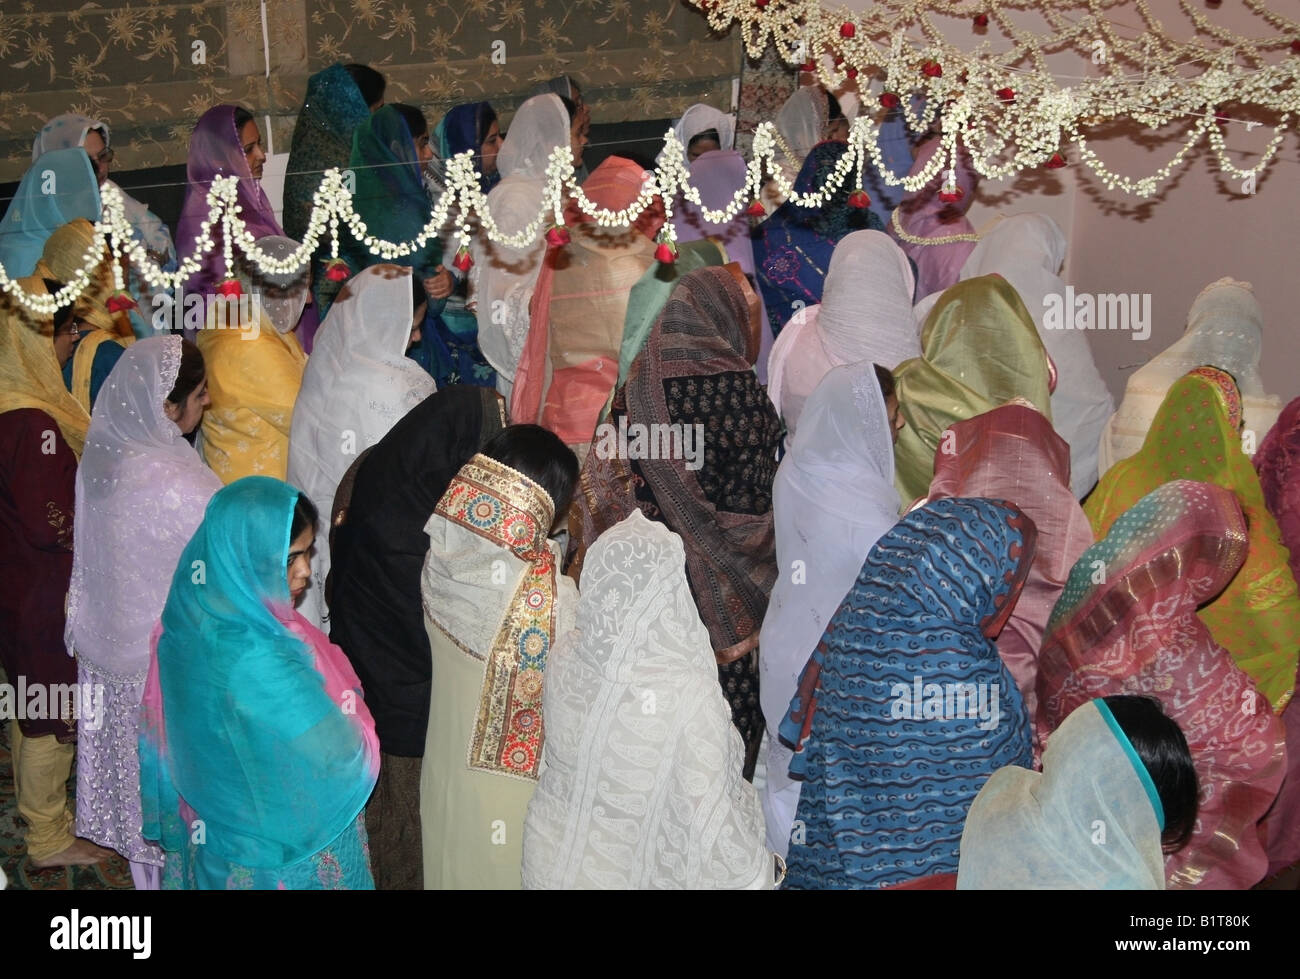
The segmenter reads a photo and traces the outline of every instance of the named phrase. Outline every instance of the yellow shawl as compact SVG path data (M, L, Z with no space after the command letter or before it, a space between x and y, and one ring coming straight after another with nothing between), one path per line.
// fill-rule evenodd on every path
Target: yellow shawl
M259 309L257 330L222 327L215 307L209 310L208 327L198 333L197 343L204 356L211 404L204 414L201 431L201 451L204 459L226 485L244 476L261 475L285 480L289 455L289 437L293 412L308 357L294 333L278 333Z
M1217 642L1231 652L1238 666L1249 675L1279 714L1293 694L1300 650L1300 594L1288 564L1289 555L1276 522L1266 507L1260 482L1242 446L1239 431L1242 415L1241 397L1230 375L1215 368L1201 367L1185 375L1168 390L1139 452L1108 469L1083 508L1098 539L1103 538L1118 517L1152 490L1172 480L1189 479L1220 485L1234 492L1248 521L1248 553L1244 564L1225 590L1197 613Z
M0 413L27 408L39 409L51 417L59 427L64 439L79 461L90 421L89 414L66 388L54 350L52 320L28 313L6 296L0 303ZM30 293L46 293L44 285L39 277L27 277L16 281Z

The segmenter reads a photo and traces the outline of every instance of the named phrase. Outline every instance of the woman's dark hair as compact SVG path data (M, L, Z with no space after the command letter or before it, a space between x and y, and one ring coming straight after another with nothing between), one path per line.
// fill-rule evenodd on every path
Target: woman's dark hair
M566 96L558 96L562 102L567 112L570 126L572 126L577 116L578 110L577 102Z
M480 150L493 124L499 120L494 108L488 102L482 102L480 106L476 123L476 149Z
M710 128L699 133L692 137L689 142L687 148L688 152L694 147L697 142L706 141L711 141L721 147L721 140L717 128Z
M386 88L386 80L384 75L367 65L356 63L350 63L343 66L354 82L367 106L373 106L383 99Z
M535 424L517 424L508 426L497 434L480 449L481 453L529 477L545 489L554 503L556 520L562 518L568 509L579 473L577 456L551 431Z
M1166 820L1161 839L1164 852L1173 853L1184 847L1191 840L1198 809L1198 782L1191 753L1184 735L1176 722L1165 714L1160 701L1152 697L1132 695L1115 695L1103 699L1146 768L1157 790Z
M828 123L832 123L845 118L842 108L836 98L831 92L827 91L828 111Z
M413 141L428 134L429 130L427 119L424 114L419 108L403 103L392 103L393 107L400 113L407 126Z
M182 405L189 396L200 386L206 375L203 357L197 345L190 340L182 339L181 360L173 390L167 395L166 400L176 405Z
M423 303L427 303L429 298L427 293L424 288L422 277L413 270L411 277L411 287L413 303L412 311L416 310Z
M290 542L294 540L305 530L309 528L315 529L318 522L318 509L307 495L300 491L297 497L294 508L290 531Z
M73 317L74 303L70 302L65 305L57 307L53 315L53 326L56 334L65 328ZM52 296L57 294L66 284L55 279L43 278L43 283L48 294Z
M236 106L234 117L234 125L237 132L243 128L248 123L254 120L254 115L242 106Z
M896 390L894 378L891 371L877 364L873 364L874 371L882 392L882 396L886 401L891 397L896 395Z

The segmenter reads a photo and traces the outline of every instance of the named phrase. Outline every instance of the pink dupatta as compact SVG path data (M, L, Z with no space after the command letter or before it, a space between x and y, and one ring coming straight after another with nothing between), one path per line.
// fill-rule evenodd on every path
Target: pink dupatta
M1200 788L1199 810L1193 838L1184 849L1165 858L1169 887L1250 888L1264 876L1268 865L1259 824L1276 797L1283 775L1285 743L1282 724L1251 680L1197 617L1196 608L1222 591L1243 564L1247 547L1245 517L1232 491L1211 484L1180 480L1162 485L1119 517L1106 537L1079 558L1048 625L1048 634L1038 661L1039 728L1046 736L1085 701L1114 694L1143 694L1156 697L1184 733L1193 757Z

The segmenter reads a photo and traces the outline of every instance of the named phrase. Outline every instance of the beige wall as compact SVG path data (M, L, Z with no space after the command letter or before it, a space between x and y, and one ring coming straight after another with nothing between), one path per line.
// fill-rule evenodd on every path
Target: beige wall
M1024 176L1017 181L985 182L969 215L978 229L1000 214L1040 211L1054 217L1066 232L1070 245L1064 275L1076 290L1097 293L1151 293L1152 323L1151 339L1137 343L1125 332L1089 334L1097 365L1118 399L1130 373L1181 335L1190 303L1205 285L1225 275L1252 282L1265 316L1265 353L1262 369L1266 389L1288 400L1300 395L1300 328L1295 324L1300 273L1300 138L1293 129L1253 195L1242 195L1240 181L1223 179L1208 146L1193 154L1156 197L1145 200L1108 190L1083 166ZM1113 170L1136 178L1162 167L1179 144L1133 128L1089 141L1098 154ZM1226 126L1225 138L1238 166L1253 166L1273 131L1263 126L1249 133L1240 124ZM1241 5L1227 4L1205 14L1230 29L1249 36L1270 36L1275 32ZM1190 36L1175 0L1151 0L1151 9L1181 36ZM1085 74L1091 64L1071 53L1051 58L1051 68L1062 76ZM959 44L979 42L966 19L944 22L948 38ZM1115 9L1111 20L1122 25L1139 23L1131 5ZM1295 0L1270 0L1271 8L1286 15ZM870 6L868 0L848 0L855 10Z

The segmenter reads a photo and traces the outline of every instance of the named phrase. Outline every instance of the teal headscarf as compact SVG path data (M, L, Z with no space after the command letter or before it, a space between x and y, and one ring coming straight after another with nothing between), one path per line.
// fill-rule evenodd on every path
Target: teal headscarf
M424 185L422 171L414 141L406 122L394 104L384 106L355 128L349 166L355 173L354 207L365 222L370 235L396 242L411 241L424 227L432 214L432 205ZM393 259L393 263L410 267L422 278L431 276L441 260L441 245L437 236L432 236L423 249L410 255ZM383 260L346 235L348 261L353 273Z
M318 666L301 620L292 609L287 578L287 561L297 489L277 479L249 476L221 489L209 502L203 521L181 557L162 616L153 675L146 690L140 747L144 836L158 840L168 853L186 850L192 830L176 816L180 798L204 821L205 845L190 848L200 881L220 888L231 864L256 870L258 881L284 879L279 872L328 846L352 825L374 786L375 774L359 722L329 696L324 668ZM163 704L166 722L156 725Z
M96 177L86 150L78 147L47 152L26 172L0 225L0 262L11 279L32 275L47 239L58 228L78 217L97 223L101 214L101 201Z

